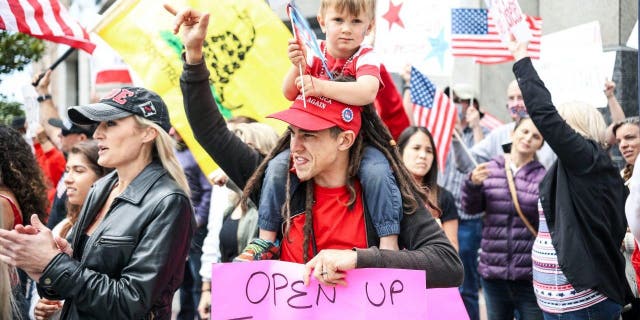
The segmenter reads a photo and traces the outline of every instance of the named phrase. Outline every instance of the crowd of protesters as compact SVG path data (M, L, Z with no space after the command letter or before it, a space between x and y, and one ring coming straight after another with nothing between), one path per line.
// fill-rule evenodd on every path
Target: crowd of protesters
M506 102L513 121L491 131L481 125L482 108L475 89L461 84L445 90L460 111L445 168L438 168L436 146L431 131L409 124L410 115L388 111L409 109L409 92L399 92L365 40L373 28L375 0L323 0L317 20L327 40L319 42L328 65L306 53L298 40L289 41L288 54L292 66L283 80L283 94L292 104L269 116L289 125L281 137L269 126L243 117L225 120L211 90L206 61L216 58L203 55L210 15L187 8L179 11L165 4L167 11L175 16L174 33L180 33L184 49L180 84L186 117L197 141L220 168L206 177L178 132L170 124L168 108L160 96L144 87L121 87L94 103L69 107L65 116L58 115L49 92L50 70L36 87L41 116L30 141L22 131L0 125L0 319L170 319L174 294L180 289L180 320L211 317L212 263L276 259L304 264L304 282L312 278L327 286L346 284L348 270L356 268L394 268L424 270L428 276L424 287L458 287L470 319L480 319L478 292L483 291L489 319L637 319L640 266L640 168L640 125L637 117L626 118L614 95L615 84L607 80L604 90L614 122L608 128L599 110L582 101L555 106L526 53L526 43L511 42L515 80L508 85ZM617 146L625 161L623 169L615 166L608 152Z

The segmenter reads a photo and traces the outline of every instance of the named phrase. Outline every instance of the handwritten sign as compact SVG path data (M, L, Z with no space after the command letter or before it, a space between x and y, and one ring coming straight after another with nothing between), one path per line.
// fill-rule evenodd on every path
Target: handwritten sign
M536 69L552 95L553 102L557 106L570 101L584 101L596 107L606 107L607 103L603 90L605 78L611 78L611 64L604 65L600 26L598 20L589 23L573 27L543 36L541 43L541 57L539 61L533 61Z
M313 278L309 286L305 286L302 280L304 267L300 264L277 261L257 261L248 263L222 263L214 264L212 270L212 319L385 319L394 318L417 319L468 319L457 288L425 290L425 271L392 269L358 269L347 272L347 286L330 287L321 285Z
M495 24L497 30L505 42L509 41L510 34L513 34L519 42L525 42L531 40L532 35L528 24L517 0L491 0L489 12Z

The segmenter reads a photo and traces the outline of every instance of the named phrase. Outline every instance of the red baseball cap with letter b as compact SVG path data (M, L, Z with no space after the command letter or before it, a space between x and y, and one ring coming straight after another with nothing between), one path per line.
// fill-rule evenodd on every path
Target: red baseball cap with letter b
M306 108L301 94L298 96L289 109L272 114L266 117L281 120L301 129L309 131L319 131L337 126L343 130L351 130L357 135L361 127L361 115L362 107L348 105L332 99L324 97L318 97L306 96Z

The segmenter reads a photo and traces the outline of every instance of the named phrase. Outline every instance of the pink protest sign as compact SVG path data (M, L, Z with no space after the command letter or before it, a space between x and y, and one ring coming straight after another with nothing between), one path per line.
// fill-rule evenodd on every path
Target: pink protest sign
M468 319L456 288L438 289L443 291L430 293L425 288L425 272L413 270L387 269L359 269L348 271L347 276L348 286L326 287L313 280L307 288L302 282L303 265L278 261L257 261L248 263L219 263L213 265L212 280L212 296L211 313L212 319L384 319L390 318L423 319Z
M492 18L498 32L505 42L509 41L510 34L513 34L519 42L525 42L530 40L532 36L529 26L521 9L517 0L490 0L490 6L489 13Z

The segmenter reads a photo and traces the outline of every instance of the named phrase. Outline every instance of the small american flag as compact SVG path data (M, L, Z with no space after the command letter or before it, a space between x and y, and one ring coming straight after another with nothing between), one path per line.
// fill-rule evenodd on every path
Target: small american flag
M410 82L411 86L410 94L413 105L413 116L415 125L426 127L432 134L435 142L435 146L438 156L438 166L443 171L445 167L445 161L450 148L452 136L457 116L457 109L451 104L450 100L442 91L437 89L433 83L424 75L413 66L411 69L411 78Z
M91 54L96 46L90 39L88 33L68 13L65 7L61 5L58 0L32 0L28 1L8 0L8 4L6 1L0 1L0 29L28 34L34 37L54 42L68 45L72 47L81 49Z
M491 64L502 63L514 60L506 44L502 42L501 37L497 30L492 18L488 15L488 9L458 8L452 10L452 14L451 18L452 24L452 53L454 57L473 57L477 63L486 64ZM528 49L528 53L532 59L539 59L540 55L540 43L542 32L542 19L538 17L525 16L532 34Z
M491 131L496 128L504 124L502 121L490 114L486 112L483 112L483 116L480 121L480 125L484 127L485 127Z

